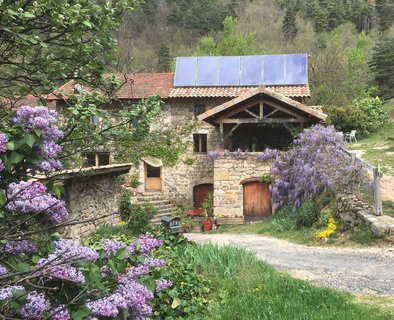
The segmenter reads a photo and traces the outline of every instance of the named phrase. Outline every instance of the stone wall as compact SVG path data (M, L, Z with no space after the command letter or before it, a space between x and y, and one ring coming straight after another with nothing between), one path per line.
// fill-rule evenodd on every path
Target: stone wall
M249 178L257 178L270 173L270 165L258 159L259 153L252 153L243 158L238 158L233 154L226 156L222 154L214 160L214 213L215 217L243 216L243 186L239 183L243 180Z
M115 225L120 222L120 218L118 214L114 214L118 209L118 201L121 194L121 190L118 185L117 179L120 174L127 173L130 169L130 165L112 165L95 168L83 169L79 172L75 170L63 174L59 177L63 182L66 193L65 199L70 217L70 220L75 220L79 221L93 219L92 221L86 223L65 227L62 231L63 236L67 238L80 239L84 238L90 233L101 226L108 225ZM110 216L101 219L99 218L106 215Z
M370 229L376 237L394 236L394 218L387 216L378 216L374 215L374 211L371 206L358 199L355 195L343 194L339 194L336 196L337 204L337 211L336 215L342 220L350 225L351 229L357 226L363 225Z

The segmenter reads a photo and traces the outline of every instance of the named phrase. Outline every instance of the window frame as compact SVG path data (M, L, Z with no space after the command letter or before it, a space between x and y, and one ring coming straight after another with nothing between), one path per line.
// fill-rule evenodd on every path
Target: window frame
M84 157L86 158L89 156L94 156L94 165L92 165L89 163L85 161L84 166L84 167L88 167L92 166L96 167L103 166L100 162L100 156L106 155L107 157L108 155L108 164L104 164L106 165L110 165L111 163L111 156L110 158L111 153L109 152L87 152L89 153L85 153Z
M206 112L206 104L202 103L196 103L198 104L194 104L194 110L193 108L195 118L196 118L201 114L202 114ZM197 111L198 108L200 108L203 107L204 109L204 111L199 113Z
M208 150L208 134L206 133L193 133L193 149L195 154L207 154ZM195 138L197 135L198 143L198 147L196 151L196 143ZM203 139L204 141L203 137L205 137L205 152L203 149L204 144Z

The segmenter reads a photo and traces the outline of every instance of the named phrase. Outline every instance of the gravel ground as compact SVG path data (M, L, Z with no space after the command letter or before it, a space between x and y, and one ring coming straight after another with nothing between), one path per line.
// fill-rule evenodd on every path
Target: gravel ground
M310 281L321 286L325 286L358 294L373 294L394 296L394 247L357 249L322 247L311 247L291 243L285 240L252 234L186 234L187 238L198 243L212 243L220 245L228 245L247 249L256 253L258 258L268 263L278 270L289 273L294 277Z

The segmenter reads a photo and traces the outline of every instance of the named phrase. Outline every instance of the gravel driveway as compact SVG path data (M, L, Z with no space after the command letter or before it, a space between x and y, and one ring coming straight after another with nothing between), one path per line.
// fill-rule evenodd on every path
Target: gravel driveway
M357 249L322 247L312 247L290 243L285 240L252 234L186 234L187 238L198 243L212 243L220 245L228 245L247 249L256 253L258 258L265 261L280 271L286 272L297 278L308 280L316 284L359 294L377 294L394 296L394 247Z

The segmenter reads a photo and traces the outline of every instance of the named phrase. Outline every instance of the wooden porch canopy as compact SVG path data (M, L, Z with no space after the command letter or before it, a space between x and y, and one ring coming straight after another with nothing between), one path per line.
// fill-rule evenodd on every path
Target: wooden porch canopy
M225 103L207 111L196 118L220 127L221 138L221 142L228 138L241 124L265 124L280 123L290 130L289 124L294 124L298 125L302 128L325 120L327 116L316 108L308 106L277 93L262 86L244 94ZM224 124L229 125L233 125L224 137Z

